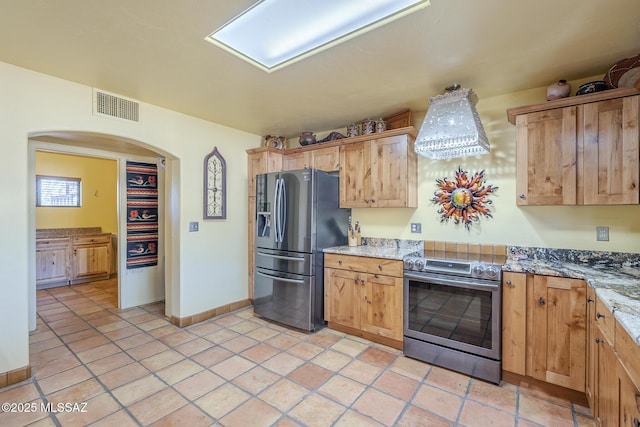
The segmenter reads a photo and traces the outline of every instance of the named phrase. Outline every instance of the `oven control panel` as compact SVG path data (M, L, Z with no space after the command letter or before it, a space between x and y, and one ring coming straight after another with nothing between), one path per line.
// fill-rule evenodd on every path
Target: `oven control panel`
M456 275L466 277L497 281L501 280L501 275L502 265L478 261L452 260L446 259L415 257L408 257L404 259L404 270L414 272L426 272Z

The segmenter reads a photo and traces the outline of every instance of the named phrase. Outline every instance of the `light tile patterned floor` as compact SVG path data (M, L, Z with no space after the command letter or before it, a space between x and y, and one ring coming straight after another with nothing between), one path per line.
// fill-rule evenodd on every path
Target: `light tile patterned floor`
M37 291L38 323L30 337L32 379L0 390L0 401L20 404L34 410L27 412L0 412L0 425L5 426L202 426L515 426L594 426L588 409L533 391L507 384L497 386L404 357L399 351L361 339L326 329L314 334L305 334L256 318L249 308L182 329L172 325L163 317L164 305L159 303L123 310L117 310L115 280ZM43 411L42 405L49 404L55 409L66 402L74 411Z

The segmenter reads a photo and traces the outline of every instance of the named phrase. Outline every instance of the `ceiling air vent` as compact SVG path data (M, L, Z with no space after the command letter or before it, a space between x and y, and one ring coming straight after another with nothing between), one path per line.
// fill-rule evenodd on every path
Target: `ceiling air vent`
M139 102L99 90L94 89L94 115L103 116L131 121L135 122L139 122Z

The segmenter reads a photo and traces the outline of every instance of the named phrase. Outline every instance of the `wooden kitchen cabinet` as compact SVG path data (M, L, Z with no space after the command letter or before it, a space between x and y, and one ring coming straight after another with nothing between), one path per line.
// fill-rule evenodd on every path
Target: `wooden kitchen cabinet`
M274 172L282 170L283 153L282 150L266 147L247 150L248 188L248 245L247 249L248 269L248 297L253 302L254 294L255 247L256 225L256 175L265 173Z
M403 294L402 261L366 257L332 254L325 254L325 318L330 328L356 335L397 348L402 349L403 331Z
M630 376L622 365L619 365L619 381L620 393L618 422L620 426L631 426L635 427L640 426L640 388L635 384Z
M51 238L49 239L36 239L36 286L69 281L70 243L69 238Z
M339 146L333 146L325 148L301 149L288 150L283 159L282 171L295 170L307 168L311 168L331 172L338 171L340 161Z
M508 109L509 122L516 124L516 188L518 205L582 205L639 204L640 156L640 96L634 88L623 88L598 93L562 99L536 105Z
M411 133L397 135L347 144L340 147L340 206L348 208L369 207L417 207L417 161L413 146L415 138Z
M71 274L70 279L72 283L76 283L98 278L109 278L111 271L111 234L102 234L100 235L78 236L71 237L71 249L72 253Z
M587 312L586 299L586 284L583 280L520 273L506 272L503 276L503 298L502 341L503 379L515 383L532 384L558 396L585 403L586 325Z

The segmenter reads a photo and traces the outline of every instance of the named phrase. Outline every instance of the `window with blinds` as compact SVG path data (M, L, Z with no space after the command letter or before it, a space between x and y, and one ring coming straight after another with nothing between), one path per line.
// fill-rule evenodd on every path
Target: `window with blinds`
M36 178L36 207L81 207L81 179L77 178L46 176L37 175Z

